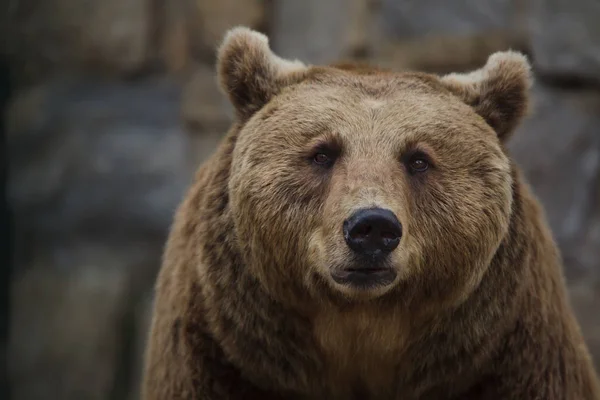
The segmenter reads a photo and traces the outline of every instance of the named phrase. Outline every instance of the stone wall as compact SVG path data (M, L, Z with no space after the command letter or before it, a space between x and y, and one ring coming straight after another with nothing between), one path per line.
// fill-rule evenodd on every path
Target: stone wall
M0 280L1 284L0 289L0 398L4 398L8 399L10 394L7 365L7 347L9 317L9 305L11 280L11 255L12 243L10 232L11 219L10 208L7 201L6 185L8 176L7 169L8 164L7 155L8 155L5 137L4 120L4 114L0 112L0 236L2 240L0 244ZM3 110L10 97L10 84L7 61L2 57L0 57L0 110Z
M597 0L463 0L450 2L442 0L218 0L109 0L82 3L69 0L0 0L0 50L10 65L12 93L3 122L10 164L8 194L15 222L10 294L9 375L14 399L136 399L155 276L171 218L197 165L211 153L230 123L231 110L217 88L213 72L215 48L226 29L242 23L268 33L279 54L313 63L326 63L343 59L375 62L397 70L422 69L433 72L464 71L482 65L491 52L512 48L529 53L535 66L534 111L508 145L544 205L564 257L571 297L596 360L600 364L600 205L600 33Z

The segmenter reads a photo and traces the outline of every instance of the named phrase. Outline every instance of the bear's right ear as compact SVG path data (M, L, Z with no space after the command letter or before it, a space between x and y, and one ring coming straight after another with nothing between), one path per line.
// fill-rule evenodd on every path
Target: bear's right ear
M238 118L242 121L246 120L267 103L286 86L301 81L305 76L308 69L302 62L282 59L272 52L269 46L268 38L263 34L244 27L237 27L230 30L226 35L218 51L217 71L220 87L228 96L236 111Z

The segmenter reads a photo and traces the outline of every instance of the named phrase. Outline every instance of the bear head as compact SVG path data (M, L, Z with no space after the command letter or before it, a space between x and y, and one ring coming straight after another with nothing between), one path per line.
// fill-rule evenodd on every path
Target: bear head
M239 248L248 270L277 298L288 292L304 291L316 298L326 296L342 301L365 301L397 295L410 299L450 303L460 302L478 285L508 230L513 200L513 168L503 145L526 112L531 81L529 63L523 55L510 51L492 54L485 66L475 72L441 76L411 72L395 72L352 66L310 66L278 57L270 49L266 36L239 26L228 33L218 52L218 80L235 109L238 131L232 157L228 187L232 219Z

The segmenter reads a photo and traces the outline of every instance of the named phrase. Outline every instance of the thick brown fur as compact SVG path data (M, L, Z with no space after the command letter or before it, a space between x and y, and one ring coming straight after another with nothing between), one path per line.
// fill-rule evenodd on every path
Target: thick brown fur
M512 52L494 54L486 66L472 74L442 76L414 73L396 73L363 67L311 67L282 60L271 54L265 36L239 27L229 33L220 50L218 69L221 86L237 110L237 120L213 156L203 165L176 216L157 283L153 320L146 357L143 398L147 400L186 399L600 399L598 380L567 298L559 255L540 206L502 145L525 113L530 82L528 60ZM354 210L371 204L391 209L403 224L404 235L389 261L398 274L392 285L363 291L332 282L331 274L353 261L341 233L342 222ZM415 149L427 153L432 165L424 174L411 174L405 161ZM310 161L315 150L324 146L336 153L335 164L326 170Z

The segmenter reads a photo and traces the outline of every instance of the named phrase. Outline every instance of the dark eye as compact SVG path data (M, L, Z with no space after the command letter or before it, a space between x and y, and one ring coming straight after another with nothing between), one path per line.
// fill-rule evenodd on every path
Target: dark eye
M338 140L335 138L331 139L331 138L326 141L323 141L310 149L307 155L307 159L314 165L326 169L330 169L336 162L341 153L341 147Z
M314 155L313 160L315 164L322 165L328 165L330 164L332 160L331 159L327 154L322 153L318 153Z
M408 164L409 167L411 171L416 173L425 172L429 167L429 163L426 159L426 158L420 155L414 155L410 160Z

